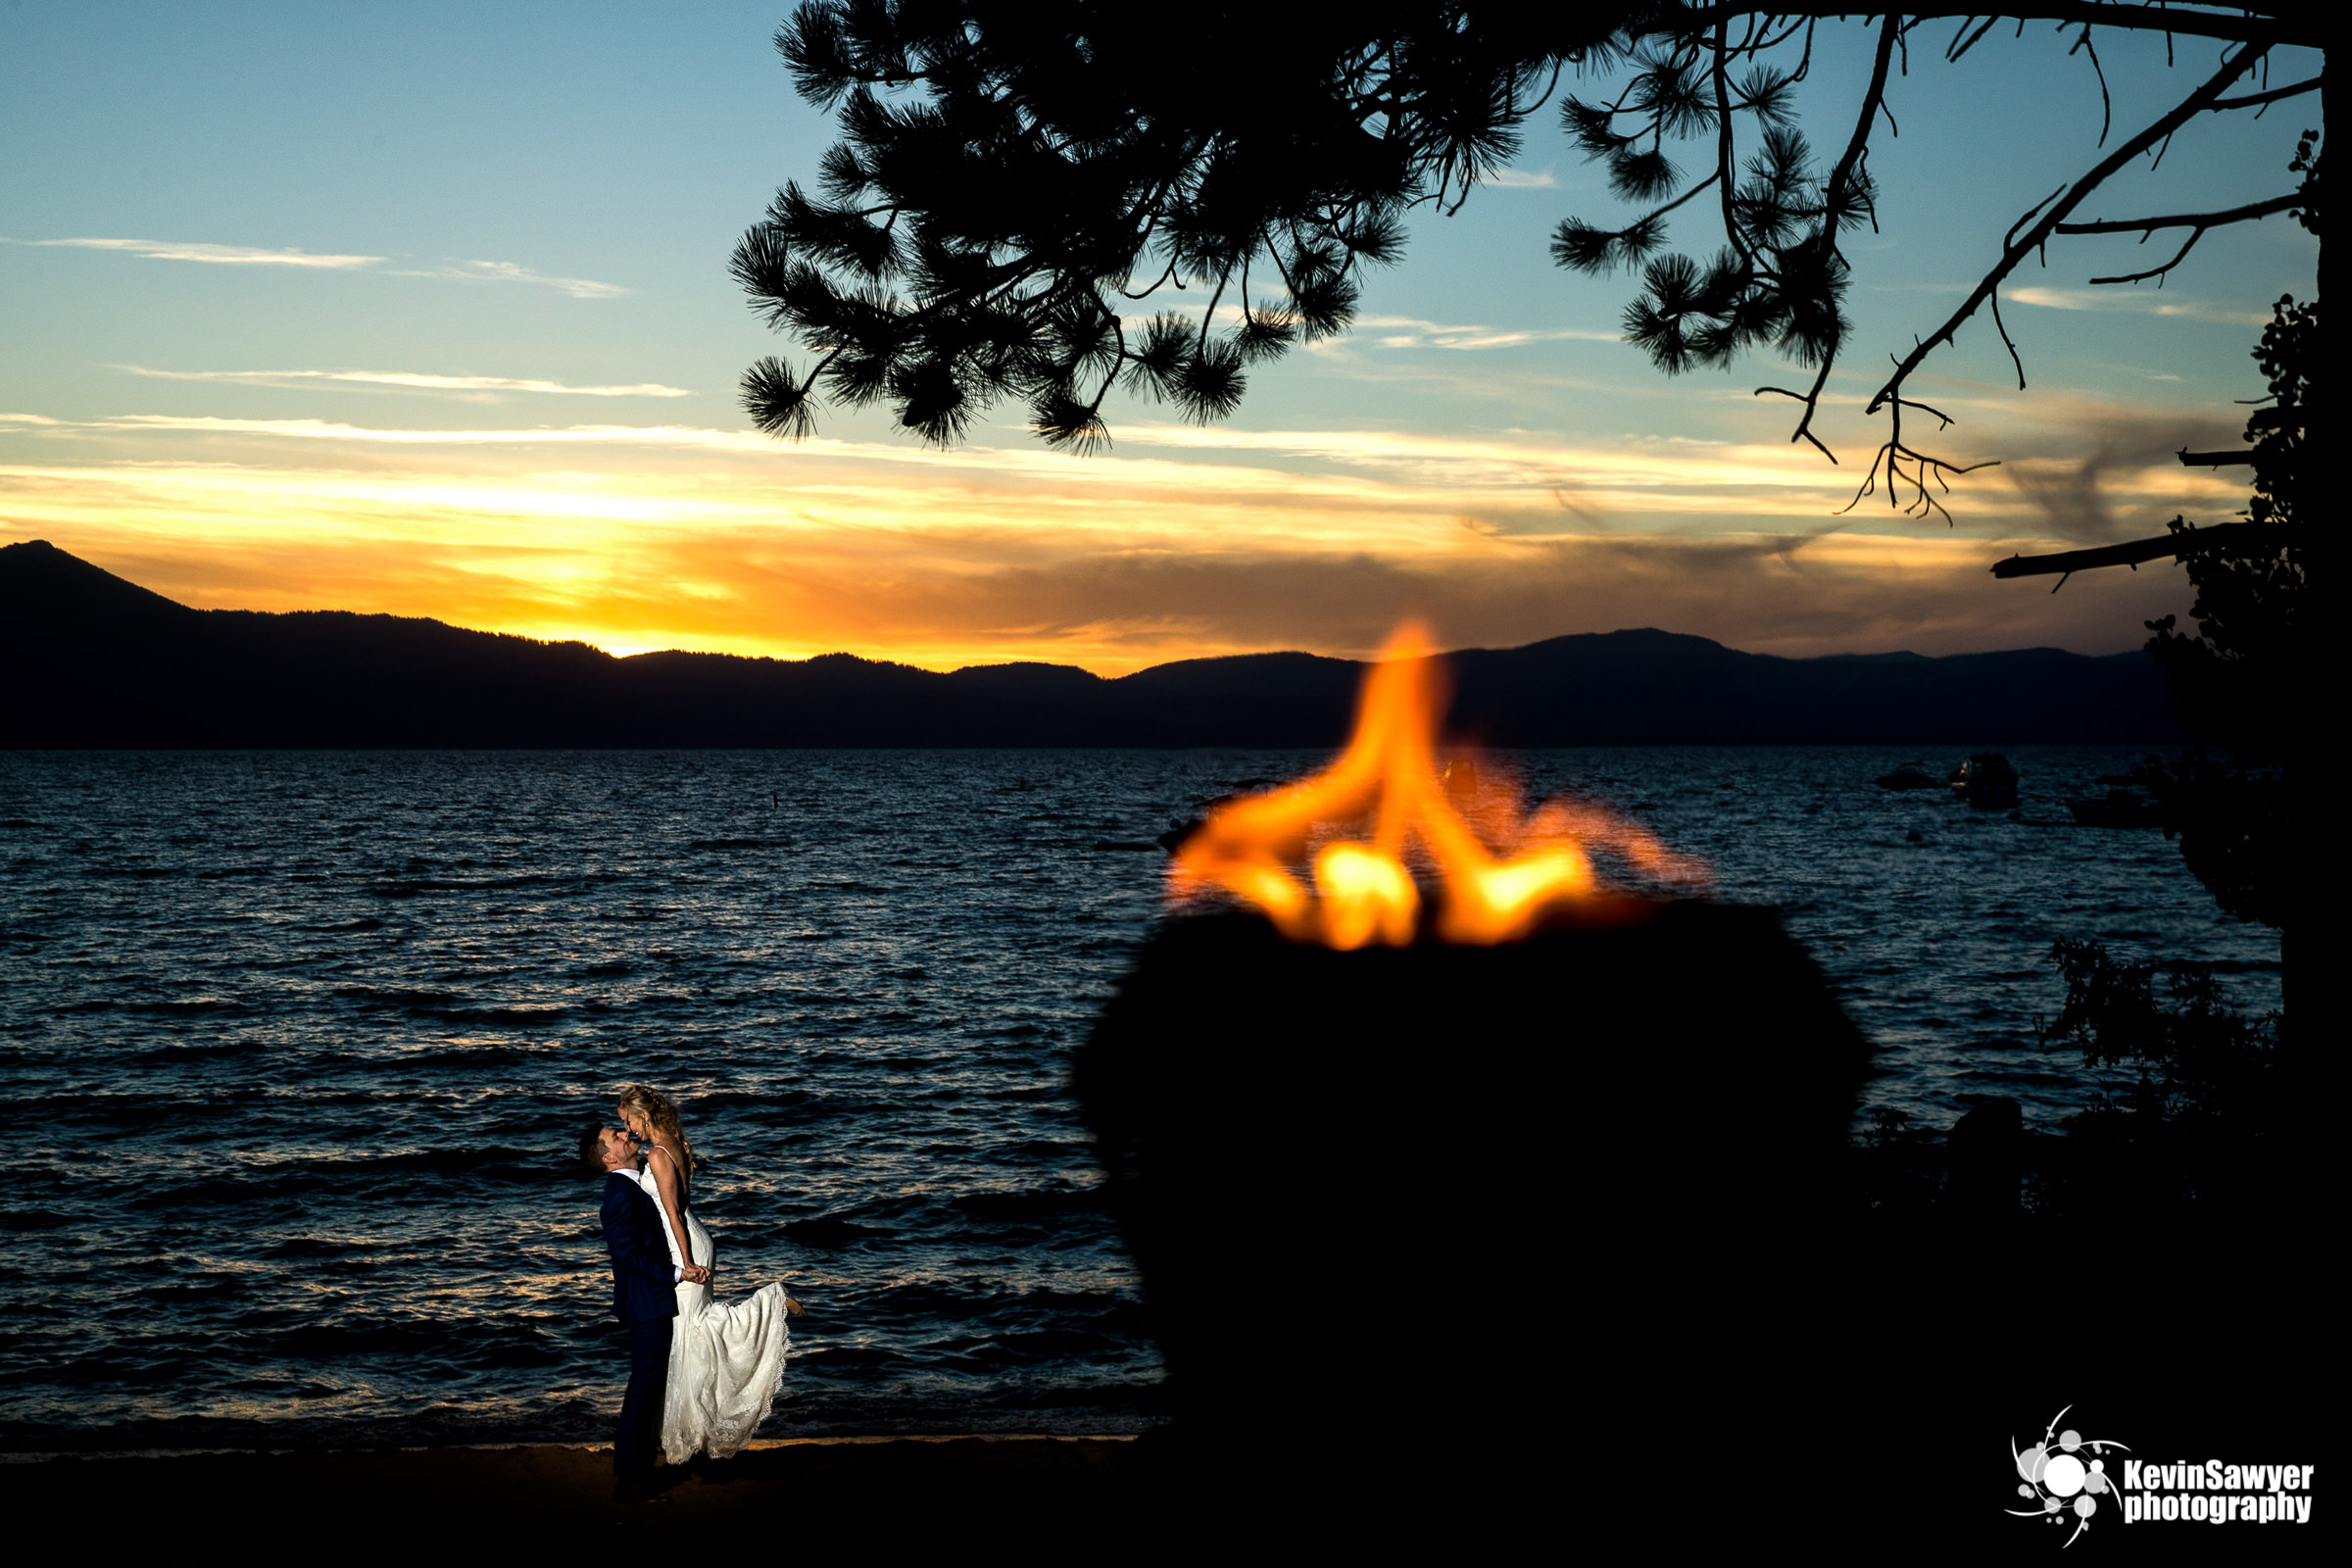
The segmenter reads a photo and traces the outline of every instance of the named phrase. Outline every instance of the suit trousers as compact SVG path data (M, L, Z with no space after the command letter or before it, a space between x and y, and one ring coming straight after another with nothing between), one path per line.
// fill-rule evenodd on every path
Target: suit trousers
M631 1371L621 1407L614 1448L614 1471L621 1482L646 1480L652 1472L659 1447L674 1317L664 1316L642 1321L627 1328L631 1356Z

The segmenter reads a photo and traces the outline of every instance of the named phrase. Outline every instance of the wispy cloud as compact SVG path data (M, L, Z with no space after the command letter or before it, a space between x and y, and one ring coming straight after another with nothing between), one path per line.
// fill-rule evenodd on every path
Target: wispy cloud
M313 253L294 248L270 248L130 238L77 237L30 240L0 237L0 243L31 247L67 247L126 253L151 259L249 266L274 266L325 270L380 271L382 275L425 277L459 281L529 284L551 288L577 299L619 298L633 292L624 286L595 280L547 274L514 263L457 258L429 267L381 268L389 257Z
M2003 299L2032 306L2070 311L2098 312L2132 312L2230 324L2262 326L2271 318L2267 315L2230 310L2197 301L2169 297L2153 291L2125 288L2099 289L2063 289L2033 285L2006 291Z
M116 368L143 377L242 385L302 388L324 383L352 383L408 390L469 394L511 392L607 397L682 397L691 395L690 390L655 383L601 385L575 385L543 379L431 374L420 372L349 370L169 370L124 364Z
M390 269L392 275L431 277L464 281L530 284L552 288L575 298L596 299L622 297L632 292L623 286L592 280L549 275L515 264L476 260L457 260L443 266L423 269Z
M1613 331L1580 328L1546 329L1514 329L1473 324L1445 324L1418 318L1391 316L1357 317L1355 326L1377 333L1373 340L1378 346L1393 348L1432 348L1469 351L1508 347L1539 342L1570 340L1611 342L1622 341L1621 334Z
M1594 527L1714 532L1776 519L1816 525L1852 499L1845 475L1781 440L1748 443L1559 434L1515 429L1461 436L1367 429L1253 430L1162 423L1121 427L1116 452L1082 460L1024 443L937 449L826 437L782 446L758 433L682 424L395 428L313 418L257 418L197 415L128 415L75 422L31 416L6 426L16 441L139 443L120 450L143 463L145 442L195 439L228 462L291 443L322 452L324 463L373 469L385 451L442 449L449 457L399 461L490 466L499 472L538 471L559 451L564 470L635 468L662 484L692 483L714 463L750 483L789 482L795 508L839 506L869 519L897 508L913 516L938 507L941 493L972 491L956 507L978 528L1031 533L1062 527L1180 548L1225 534L1341 540L1407 552L1449 551L1465 525L1525 539ZM2061 416L2076 436L2004 452L2011 464L1970 489L1970 532L2026 524L2066 536L2233 500L2239 491L2208 470L2180 468L2168 452ZM2037 456L2055 461L2023 485L2012 471ZM2093 476L2074 475L2090 452Z
M1529 171L1514 169L1500 169L1482 176L1479 182L1504 188L1553 188L1559 183L1550 168L1541 171Z
M1740 482L1818 484L1819 467L1800 454L1766 448L1759 463L1756 453L1742 448L1735 458L1730 443L1687 437L1624 438L1615 443L1569 442L1521 429L1482 436L1366 429L1260 430L1165 422L1135 424L1122 433L1133 444L1184 449L1264 453L1316 459L1348 466L1425 470L1457 481L1483 471L1526 481L1539 474L1546 487L1557 482L1549 476L1566 468L1585 473L1657 474L1688 471L1701 463L1740 467Z
M758 433L676 426L579 425L553 427L455 429L410 429L361 426L313 418L270 419L194 416L130 415L83 423L80 428L117 431L173 431L406 445L614 444L713 448L773 453L776 444Z
M153 259L248 266L275 266L326 270L367 269L386 259L374 256L310 253L299 249L278 249L131 238L75 237L40 240L6 239L5 243L35 247L67 247L123 252Z
M1737 448L1690 440L1569 442L1518 430L1479 439L1378 430L1258 431L1163 423L1124 427L1118 454L1082 461L1032 446L923 448L818 437L787 447L756 432L673 424L444 428L375 427L317 418L261 418L196 415L128 415L54 425L40 432L62 436L188 436L290 441L344 447L627 449L730 455L791 465L813 483L811 465L853 464L867 476L850 487L921 470L983 472L1021 483L1021 510L1067 504L1092 514L1117 496L1121 529L1146 531L1145 509L1191 514L1217 504L1306 509L1357 528L1452 529L1466 513L1509 520L1516 531L1556 524L1561 510L1554 491L1571 484L1580 491L1580 512L1614 514L1703 512L1715 517L1833 508L1843 500L1841 485L1805 453L1781 445ZM1301 467L1271 466L1268 458L1291 460Z

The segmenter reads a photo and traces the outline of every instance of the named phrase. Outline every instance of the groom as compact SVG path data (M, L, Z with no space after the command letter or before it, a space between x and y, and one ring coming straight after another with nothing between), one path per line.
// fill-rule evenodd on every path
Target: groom
M615 1502L637 1503L649 1500L647 1490L660 1438L673 1320L676 1313L674 1287L682 1278L708 1284L710 1270L690 1263L683 1267L672 1265L657 1200L645 1186L634 1149L625 1133L598 1126L580 1136L579 1154L588 1171L605 1175L601 1224L612 1260L614 1289L612 1311L628 1335L632 1367L621 1408L615 1444Z

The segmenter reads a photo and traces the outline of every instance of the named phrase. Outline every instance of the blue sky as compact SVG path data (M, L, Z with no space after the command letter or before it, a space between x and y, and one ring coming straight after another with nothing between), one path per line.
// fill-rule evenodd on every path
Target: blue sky
M2146 617L2186 607L2177 570L2078 577L2060 596L1984 575L1999 555L2146 533L2178 512L2219 519L2240 504L2230 476L2180 469L2172 449L2229 443L2258 383L2247 356L2270 299L2310 290L2315 248L2288 218L2214 234L2165 288L2088 289L2085 279L2146 256L2128 239L2063 242L2006 293L2033 387L2021 395L1988 323L1973 324L1914 387L1961 417L1937 450L2002 463L1956 487L1953 527L1842 504L1879 434L1858 413L1871 366L1940 320L1989 259L2013 217L2096 157L2100 100L2088 64L2054 33L1989 39L1956 68L1924 46L1889 99L1901 135L1878 145L1884 232L1856 242L1858 349L1823 429L1844 466L1788 447L1788 407L1748 389L1794 373L1766 360L1669 381L1613 336L1630 283L1561 273L1544 249L1560 217L1615 210L1547 109L1534 120L1508 184L1480 189L1456 218L1419 217L1404 264L1372 277L1352 335L1258 371L1236 418L1201 430L1147 405L1114 410L1110 454L1080 460L1038 449L1008 407L957 453L921 450L875 414L828 416L816 441L787 448L751 433L734 398L743 366L776 348L725 273L728 249L782 180L810 173L831 126L796 97L769 44L783 6L191 7L18 0L0 22L0 535L49 540L191 604L392 611L628 650L685 645L798 657L838 648L935 665L1045 657L1111 672L1172 657L1282 646L1359 654L1410 610L1458 645L1653 623L1773 653L2135 645ZM2290 188L2284 166L2317 99L2201 125L2091 202L2085 217L2228 205ZM2101 36L2119 134L2149 118L2210 70L2211 47ZM1844 135L1868 60L1862 31L1826 28L1802 109L1817 145ZM2282 55L2275 83L2317 66Z

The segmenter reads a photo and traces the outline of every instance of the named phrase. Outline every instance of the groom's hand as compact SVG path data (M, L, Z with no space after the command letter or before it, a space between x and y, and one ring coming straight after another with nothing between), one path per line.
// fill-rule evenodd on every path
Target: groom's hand
M705 1285L710 1284L714 1272L710 1268L702 1265L687 1265L683 1270L683 1276L689 1282Z

